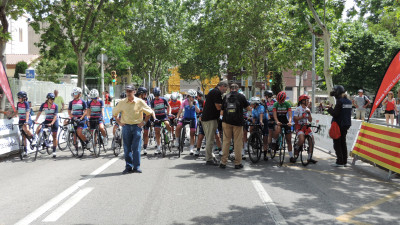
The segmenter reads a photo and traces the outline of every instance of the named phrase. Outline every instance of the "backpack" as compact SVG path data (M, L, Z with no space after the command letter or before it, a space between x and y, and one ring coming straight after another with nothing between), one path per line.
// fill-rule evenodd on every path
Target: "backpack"
M240 105L235 95L229 94L228 93L225 104L224 117L226 123L230 124L234 124L240 121L240 116L242 116L240 113L239 109Z
M109 94L108 98L108 102L111 102L112 100L111 96Z
M333 121L331 124L331 126L329 131L329 135L331 138L335 140L335 139L339 139L341 136L340 128L337 122Z

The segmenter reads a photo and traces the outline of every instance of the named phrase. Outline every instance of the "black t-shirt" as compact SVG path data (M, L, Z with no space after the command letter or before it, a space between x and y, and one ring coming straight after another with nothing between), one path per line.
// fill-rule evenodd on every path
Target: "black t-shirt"
M212 90L207 94L205 104L202 115L202 121L206 121L215 120L219 118L220 114L220 110L217 110L215 104L222 104L222 95L221 91L217 88L215 88Z
M243 113L243 109L247 108L250 104L249 103L243 95L238 93L239 92L233 91L235 92L231 92L223 98L222 110L224 110L225 105L226 107L227 97L229 95L233 95L236 99L240 106L237 111L238 113L238 119L240 116L240 119L239 119L233 123L232 122L228 123L228 124L236 126L244 126L244 120ZM223 118L223 122L227 123L225 115Z

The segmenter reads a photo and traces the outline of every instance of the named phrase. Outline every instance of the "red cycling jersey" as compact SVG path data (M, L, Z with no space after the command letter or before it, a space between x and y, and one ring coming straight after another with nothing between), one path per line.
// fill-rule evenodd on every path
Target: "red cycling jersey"
M181 103L178 99L177 101L173 102L175 101L169 101L169 104L171 108L171 114L176 114L178 113L182 106L181 107Z

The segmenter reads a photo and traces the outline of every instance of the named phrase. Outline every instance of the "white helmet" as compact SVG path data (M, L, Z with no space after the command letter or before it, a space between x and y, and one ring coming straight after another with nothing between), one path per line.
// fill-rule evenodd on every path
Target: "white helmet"
M99 93L97 89L92 89L89 94L89 97L92 98L98 98L99 97Z
M261 104L261 101L259 97L254 96L254 98L253 96L250 100L250 104Z
M172 92L171 99L171 100L176 101L178 97L178 95L175 91L173 94Z
M197 96L197 92L195 90L191 89L189 90L188 91L188 95L192 97L196 97Z
M75 87L74 89L73 87L72 95L74 95L76 93L80 94L81 92L82 94L82 89L79 87Z

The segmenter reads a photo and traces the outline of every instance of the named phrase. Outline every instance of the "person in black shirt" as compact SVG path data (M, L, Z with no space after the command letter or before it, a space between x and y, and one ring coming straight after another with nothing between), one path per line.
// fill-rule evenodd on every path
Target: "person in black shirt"
M228 81L220 81L216 87L207 94L205 103L202 115L202 124L204 131L206 139L206 165L218 165L218 162L216 162L214 154L212 153L212 149L214 142L214 136L216 132L218 126L217 119L219 118L222 105L222 94L226 92L228 88Z
M228 160L229 153L229 149L232 138L234 142L235 164L235 169L240 169L244 167L241 163L242 159L243 137L243 128L244 124L243 113L243 109L251 110L250 105L246 99L243 95L238 93L239 88L237 84L232 84L230 88L231 92L224 97L222 107L221 115L223 115L222 123L223 131L223 155L221 161L220 168L226 168L226 164Z

